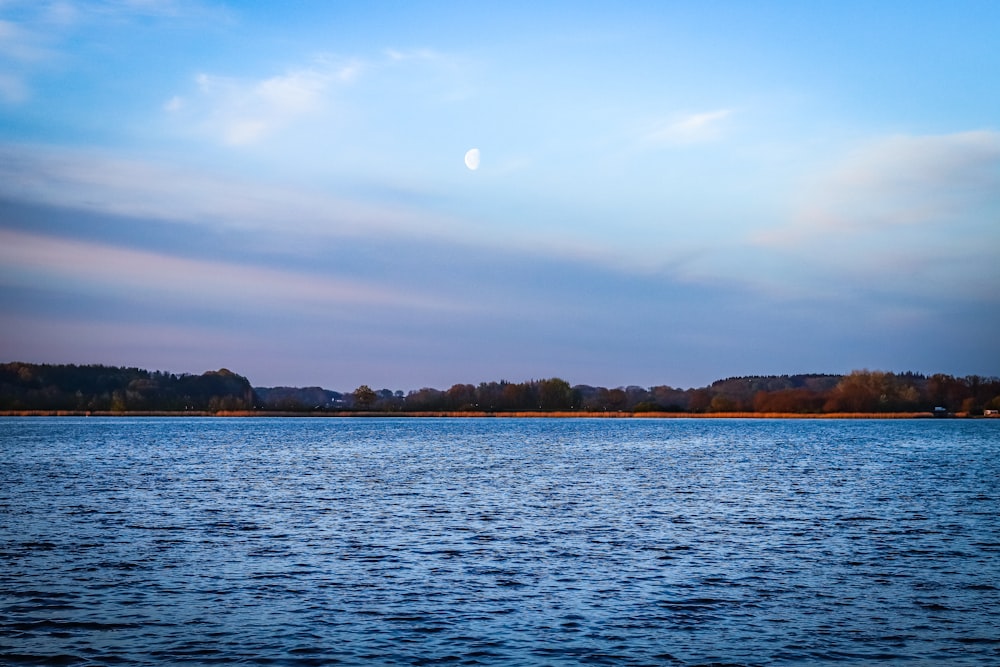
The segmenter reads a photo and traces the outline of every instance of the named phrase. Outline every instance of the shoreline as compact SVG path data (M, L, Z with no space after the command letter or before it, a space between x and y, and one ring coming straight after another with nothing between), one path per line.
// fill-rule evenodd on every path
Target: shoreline
M871 413L773 413L739 412L697 413L685 412L642 412L608 411L594 412L572 411L522 411L500 412L474 411L426 411L416 412L334 411L298 412L286 411L137 411L116 412L108 411L45 410L25 410L21 411L0 411L0 417L132 417L269 418L437 418L536 418L559 419L573 418L594 419L931 419L940 418L929 412ZM946 418L977 418L964 413L953 413Z

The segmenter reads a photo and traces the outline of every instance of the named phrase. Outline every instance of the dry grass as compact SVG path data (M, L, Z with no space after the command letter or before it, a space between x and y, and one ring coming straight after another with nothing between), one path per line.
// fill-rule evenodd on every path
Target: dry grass
M114 412L106 411L57 411L27 410L23 411L0 411L0 416L45 416L150 417L340 417L385 418L401 417L414 418L577 418L600 419L831 419L903 419L928 418L934 416L929 412L872 413L818 413L812 414L790 413L726 412L712 413L650 412L601 411L597 412L573 411L518 411L510 412L454 411L392 412L362 411L298 412L270 411L183 411L179 412L147 411ZM967 417L967 413L956 413L954 417Z
M640 413L633 416L640 417L650 416L660 418L673 417L696 418L766 419L903 419L928 418L934 416L929 412L868 413L857 412L819 413L741 412L719 412L715 413L692 414L688 413Z

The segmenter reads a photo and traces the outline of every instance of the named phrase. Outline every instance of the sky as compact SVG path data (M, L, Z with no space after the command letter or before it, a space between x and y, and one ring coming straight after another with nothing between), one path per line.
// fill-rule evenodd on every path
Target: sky
M877 370L1000 376L1000 2L986 1L696 2L231 2L191 0L0 0L0 361L115 365L195 373L227 367L259 386L319 386L348 392L361 384L396 390L559 377L573 384L699 387L729 376Z

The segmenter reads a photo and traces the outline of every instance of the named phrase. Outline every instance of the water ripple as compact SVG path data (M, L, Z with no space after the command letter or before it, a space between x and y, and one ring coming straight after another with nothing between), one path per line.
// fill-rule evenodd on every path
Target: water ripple
M0 664L377 664L716 665L829 664L1000 665L1000 643L994 620L1000 613L1000 475L1000 423L987 421L389 420L58 419L0 420Z

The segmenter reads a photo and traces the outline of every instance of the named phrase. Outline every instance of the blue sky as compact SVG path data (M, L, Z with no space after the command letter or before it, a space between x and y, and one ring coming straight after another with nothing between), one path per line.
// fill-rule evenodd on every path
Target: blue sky
M362 383L395 389L560 376L575 384L700 386L729 375L877 370L1000 375L1000 2L883 2L399 3L0 0L0 359L53 363L107 363L191 373L227 366L259 385L317 385L348 391ZM480 150L480 167L469 170L462 158L472 147Z

